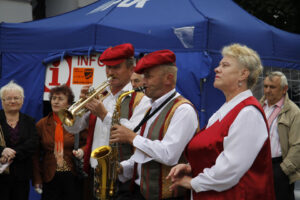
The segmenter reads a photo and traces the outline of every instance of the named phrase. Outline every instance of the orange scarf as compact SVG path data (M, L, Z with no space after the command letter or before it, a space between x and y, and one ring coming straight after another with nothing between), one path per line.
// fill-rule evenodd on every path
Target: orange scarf
M58 166L61 167L63 166L63 151L64 147L63 143L63 128L62 123L59 118L54 112L53 114L53 118L56 123L55 134L55 138L54 153L57 163Z

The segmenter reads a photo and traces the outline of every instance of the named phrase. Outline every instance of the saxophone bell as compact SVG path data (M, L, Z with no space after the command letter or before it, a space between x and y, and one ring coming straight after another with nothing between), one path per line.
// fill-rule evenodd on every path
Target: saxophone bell
M104 157L105 156L106 156L111 153L112 148L109 146L104 145L106 146L101 146L97 148L94 150L93 151L91 155L92 158L99 159Z
M92 151L91 157L97 159L98 163L97 167L95 168L94 183L95 188L94 189L96 198L101 200L114 199L116 192L116 183L118 172L119 166L119 162L118 143L111 143L110 146L101 146L97 148ZM112 118L112 122L111 125L119 124L120 121L121 107L122 100L127 96L131 94L131 93L143 91L146 87L141 87L122 93L117 99L114 111Z

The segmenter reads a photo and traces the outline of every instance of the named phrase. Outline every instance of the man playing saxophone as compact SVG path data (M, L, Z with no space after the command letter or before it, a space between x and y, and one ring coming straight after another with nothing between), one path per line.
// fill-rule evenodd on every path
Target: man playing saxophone
M131 44L127 43L108 48L104 51L100 57L101 62L106 65L106 73L107 77L112 77L110 84L101 95L101 99L93 98L84 106L90 111L80 118L76 118L74 125L66 129L71 132L77 132L80 130L88 127L89 131L87 141L87 147L84 152L84 168L93 178L93 173L98 164L96 159L90 157L92 151L101 146L109 145L109 140L114 109L117 100L120 94L132 90L132 86L130 82L130 77L133 72L133 68L135 63L134 58L134 48ZM146 111L150 106L150 100L141 93L132 93L122 100L121 108L122 106L120 122L119 123L132 130L143 117ZM120 159L121 161L127 159L131 156L132 152L130 145L122 145L119 151ZM84 98L86 96L89 86L82 86L80 97ZM92 169L89 171L89 164ZM97 194L94 198L98 198ZM90 186L89 188L94 188Z
M144 74L144 83L146 87L145 94L151 98L151 106L144 118L134 131L140 130L137 134L124 126L116 125L111 133L111 142L123 142L132 144L136 149L132 157L125 161L121 162L121 166L119 178L122 182L133 177L135 183L135 187L131 199L136 200L183 199L183 194L179 191L173 193L169 191L170 181L166 179L171 166L183 161L182 153L186 145L193 136L198 127L198 120L196 112L194 108L190 102L175 91L177 72L177 68L175 64L175 54L169 50L161 50L149 54L143 57L138 63L135 69L135 72Z

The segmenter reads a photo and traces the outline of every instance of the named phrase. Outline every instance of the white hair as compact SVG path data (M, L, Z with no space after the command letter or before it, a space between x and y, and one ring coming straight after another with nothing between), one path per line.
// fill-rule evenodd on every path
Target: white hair
M22 97L24 98L24 92L23 88L12 80L7 84L5 85L0 89L0 98L2 99L4 92L9 91L7 90L12 90L19 91Z
M283 88L286 86L288 86L288 82L286 77L285 74L280 71L272 71L274 72L270 72L265 76L268 77L272 82L273 77L276 76L280 77L281 81L280 84L282 89Z

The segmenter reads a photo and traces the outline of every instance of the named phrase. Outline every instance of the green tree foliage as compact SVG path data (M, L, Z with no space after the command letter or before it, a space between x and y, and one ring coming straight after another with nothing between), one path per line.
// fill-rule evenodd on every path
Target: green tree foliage
M233 0L235 2L249 13L255 16L261 20L280 29L290 32L296 33L300 34L300 0Z

